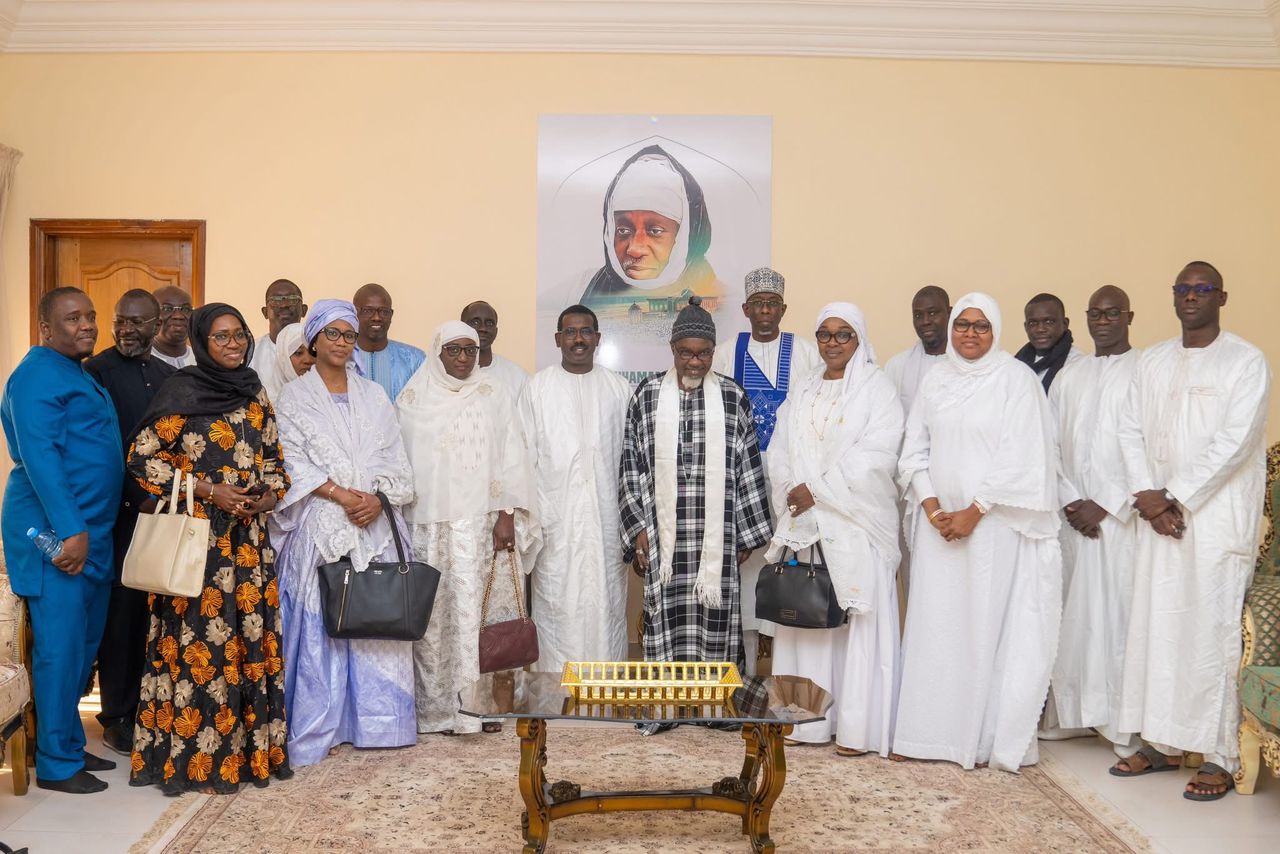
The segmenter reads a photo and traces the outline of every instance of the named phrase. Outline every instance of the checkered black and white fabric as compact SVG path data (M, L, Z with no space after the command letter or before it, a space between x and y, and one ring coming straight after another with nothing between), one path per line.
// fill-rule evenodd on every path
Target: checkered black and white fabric
M634 558L634 541L642 530L648 530L650 567L644 582L645 658L656 661L732 661L744 667L740 605L740 584L736 557L738 550L762 548L770 538L772 529L766 482L749 401L742 389L729 378L721 378L719 404L725 408L726 480L722 485L705 483L705 386L691 392L681 392L679 436L677 451L677 521L672 578L665 586L658 578L659 547L654 505L654 427L662 374L645 379L637 388L629 406L619 482L624 559ZM703 535L704 507L708 501L721 504L724 521L724 562L721 581L721 608L702 606L694 592Z

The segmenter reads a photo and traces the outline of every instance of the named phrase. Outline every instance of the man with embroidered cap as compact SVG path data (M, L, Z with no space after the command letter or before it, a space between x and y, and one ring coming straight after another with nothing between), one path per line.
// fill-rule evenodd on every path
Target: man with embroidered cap
M738 567L771 538L772 524L768 493L750 401L741 387L712 371L716 333L712 317L694 296L676 317L670 337L674 368L641 381L629 404L623 444L619 492L623 556L643 578L644 656L648 661L728 661L744 667Z
M717 373L733 378L748 394L762 457L766 458L778 413L791 385L822 369L823 363L813 342L781 331L780 326L787 309L784 299L785 278L771 268L763 267L749 272L744 279L745 301L741 308L750 324L750 332L744 332L717 347L713 368ZM754 588L764 562L762 550L740 567L742 590L742 618L747 672L755 675L759 634L772 635L772 626L756 619Z
M42 296L37 310L42 344L32 348L9 377L0 404L0 418L12 463L0 515L4 555L13 592L26 600L34 641L32 675L37 726L36 757L37 787L81 795L106 790L107 784L91 772L115 769L115 763L88 753L77 704L92 667L105 622L113 574L112 532L119 508L124 472L120 427L110 395L83 369L81 361L93 353L98 333L96 313L89 297L77 287L59 287ZM52 557L37 549L26 533L31 529L55 532L61 551Z

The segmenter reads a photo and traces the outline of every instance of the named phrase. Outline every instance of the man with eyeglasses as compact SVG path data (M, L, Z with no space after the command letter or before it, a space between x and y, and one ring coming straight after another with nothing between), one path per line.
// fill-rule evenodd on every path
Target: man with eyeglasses
M276 342L280 331L291 324L300 322L307 313L308 307L304 302L301 290L293 281L281 278L274 281L266 288L265 303L261 310L269 325L267 337L255 338L255 349L250 366L257 373L273 404L277 403L286 380L279 376L276 367Z
M1237 672L1242 653L1240 613L1253 570L1266 477L1265 428L1271 372L1260 349L1220 327L1220 311L1228 301L1221 274L1208 262L1194 261L1179 273L1173 287L1174 309L1183 329L1180 336L1148 348L1139 359L1119 434L1133 507L1139 516L1132 605L1126 645L1119 722L1122 731L1139 733L1147 746L1112 769L1119 776L1137 776L1175 766L1182 751L1203 753L1205 761L1184 788L1183 797L1199 801L1220 799L1229 791L1239 765Z
M149 616L146 592L125 587L120 582L123 566L140 510L153 505L155 500L131 478L126 477L113 535L114 551L114 574L103 635L97 654L101 709L97 717L103 728L103 744L115 752L129 757L133 748L133 732L144 662ZM116 305L112 324L115 346L87 360L84 368L110 395L120 427L123 462L140 424L161 384L177 370L154 356L151 345L160 325L160 305L152 293L142 289L131 289L121 296Z
M75 794L100 792L108 785L93 773L115 769L115 763L88 753L78 707L102 634L113 574L112 531L119 507L125 469L120 444L121 429L109 394L83 369L82 361L93 353L98 334L97 315L90 298L77 287L59 287L44 295L36 308L41 345L32 347L7 380L0 404L0 421L13 463L0 512L4 553L12 591L26 600L34 641L32 677L36 712L36 778L38 787ZM48 556L27 537L30 529L54 533L61 541L59 554Z
M194 353L188 342L189 325L193 309L192 299L188 292L178 286L164 286L155 290L153 294L159 305L160 327L152 342L152 352L155 357L177 369L197 364Z
M422 349L388 338L394 312L389 292L380 284L370 283L358 289L352 301L357 311L359 322L358 342L353 358L361 374L382 386L393 404L413 374L424 364L426 356Z
M733 342L726 341L717 346L713 369L719 374L733 378L747 392L760 448L767 472L767 453L775 425L777 412L785 400L793 378L802 379L824 368L815 343L781 331L780 325L787 308L784 298L785 278L766 266L747 273L744 279L745 300L742 310L750 325L750 331L740 333ZM755 585L764 562L762 550L740 567L742 623L747 673L756 674L760 634L772 636L772 625L758 620L755 615Z
M1024 328L1029 341L1014 356L1027 365L1035 372L1047 394L1056 376L1068 364L1086 355L1074 346L1065 307L1060 298L1050 293L1041 293L1032 297L1024 309Z
M518 398L525 385L530 379L528 372L512 361L492 351L492 346L498 334L498 316L495 309L486 301L476 301L465 306L460 315L460 319L476 330L479 338L479 358L477 368L489 372L492 377L497 380L500 386L509 390L514 401Z
M644 577L644 656L649 661L723 661L745 667L740 606L741 587L738 569L773 533L768 493L750 401L741 387L712 371L716 341L714 321L695 295L674 320L670 340L674 369L642 380L629 404L622 455L620 492L623 556ZM666 727L651 725L642 731L652 734Z
M1095 727L1122 757L1134 753L1133 736L1118 729L1119 688L1133 581L1133 556L1138 518L1132 509L1123 453L1118 437L1119 422L1128 405L1129 390L1141 353L1130 345L1129 330L1134 316L1127 293L1118 287L1104 286L1091 295L1086 314L1088 330L1095 346L1094 356L1078 359L1061 369L1049 392L1049 403L1057 428L1060 456L1058 492L1064 518L1059 539L1063 555L1064 607L1050 695L1039 737L1052 740L1092 735Z
M628 658L626 614L628 582L619 533L618 470L630 384L618 374L593 362L601 338L595 313L581 304L566 308L558 317L555 341L562 354L561 363L541 370L526 384L518 399L518 411L535 477L537 514L542 524L543 546L531 571L531 609L538 627L540 654L533 670L561 673L566 661L619 661Z

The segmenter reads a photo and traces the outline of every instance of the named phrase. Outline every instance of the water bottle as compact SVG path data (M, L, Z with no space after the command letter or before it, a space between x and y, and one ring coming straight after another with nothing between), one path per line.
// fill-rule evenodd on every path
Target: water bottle
M26 533L37 549L52 559L57 557L62 553L63 543L54 531L39 532L33 527L28 529Z

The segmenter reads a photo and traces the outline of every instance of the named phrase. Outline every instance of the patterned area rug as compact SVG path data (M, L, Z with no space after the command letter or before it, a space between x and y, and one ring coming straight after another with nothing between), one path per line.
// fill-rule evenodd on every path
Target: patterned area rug
M509 723L503 735L427 736L413 749L362 751L347 747L318 765L298 770L295 779L263 789L244 788L235 796L184 795L133 850L137 852L340 852L468 851L480 853L520 851L522 804L517 791L518 742ZM1017 775L987 770L966 772L949 763L893 763L877 757L837 758L831 748L789 747L787 787L772 812L771 835L782 852L1000 851L1005 852L1124 852L1149 850L1139 833L1123 819L1094 804L1068 773L1048 761ZM568 779L594 790L704 786L741 768L741 736L688 726L648 739L619 726L551 727L548 738L548 780ZM749 848L734 816L712 813L652 812L576 816L552 822L548 852L607 854L747 852Z

